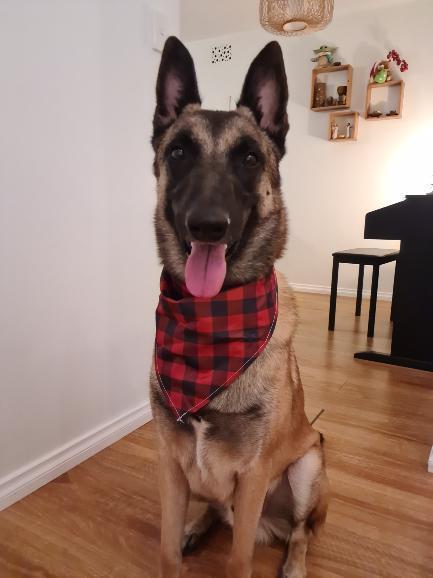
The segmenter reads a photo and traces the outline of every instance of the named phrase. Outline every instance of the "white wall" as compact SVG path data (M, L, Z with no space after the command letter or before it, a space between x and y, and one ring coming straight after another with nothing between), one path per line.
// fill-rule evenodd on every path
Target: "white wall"
M253 29L257 29L260 0L219 0L215 2L211 0L181 0L181 34L183 39L187 41L194 41ZM415 2L419 0L334 0L334 13L339 15L375 9L379 6L392 10L394 5L403 2Z
M151 50L150 0L0 0L0 118L0 506L11 502L19 485L96 442L103 446L119 425L127 429L144 421L148 416L148 377L154 333L153 326L159 275L151 217L155 201L150 140L155 78L160 55ZM179 21L178 0L153 1L154 5L168 14L168 32L177 33Z
M289 210L291 227L289 249L279 266L294 284L307 285L311 288L329 287L331 271L331 253L336 250L361 246L398 247L398 242L363 240L364 219L367 212L403 199L405 194L427 192L432 181L431 146L433 139L433 77L430 72L433 53L431 45L431 25L433 21L433 2L429 0L414 0L374 9L364 9L355 13L348 10L336 15L332 24L324 31L309 36L288 38L272 36L261 29L187 43L196 63L200 89L206 107L228 109L229 96L235 102L239 95L244 76L251 60L267 41L278 38L283 49L287 70L290 96L289 115L291 126L287 141L287 155L282 164L283 185ZM366 122L360 119L359 141L355 143L327 143L328 114L309 111L312 49L322 44L333 44L340 48L338 60L354 65L353 109L363 113L366 85L372 63L386 56L389 49L396 48L409 63L409 71L402 75L406 83L403 119L380 122ZM210 46L232 43L233 60L226 63L210 64ZM356 267L342 266L340 270L340 287L354 290L356 286ZM391 264L382 267L379 291L391 292L394 268ZM212 21L212 9L210 5L208 17ZM365 284L369 288L369 276Z

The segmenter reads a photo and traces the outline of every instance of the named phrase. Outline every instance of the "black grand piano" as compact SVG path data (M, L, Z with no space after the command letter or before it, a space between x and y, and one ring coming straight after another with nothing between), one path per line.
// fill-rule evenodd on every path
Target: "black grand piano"
M406 200L366 214L364 237L370 239L380 239L401 240L400 252L396 266L394 285L393 320L393 330L390 354L368 351L355 353L356 358L410 367L429 371L433 371L433 194L425 195L407 195Z

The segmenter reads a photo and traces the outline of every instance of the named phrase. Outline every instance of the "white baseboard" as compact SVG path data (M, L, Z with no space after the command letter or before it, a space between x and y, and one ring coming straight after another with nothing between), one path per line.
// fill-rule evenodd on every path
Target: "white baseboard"
M26 496L50 481L54 479L146 423L151 420L150 402L133 409L77 438L65 445L23 467L0 480L0 511Z
M306 284L294 283L290 283L291 287L296 291L310 293L330 294L330 286ZM356 297L357 292L356 289L342 288L338 287L338 296ZM378 300L391 301L392 297L392 292L381 292L379 291L377 295ZM363 290L363 298L370 298L370 291Z

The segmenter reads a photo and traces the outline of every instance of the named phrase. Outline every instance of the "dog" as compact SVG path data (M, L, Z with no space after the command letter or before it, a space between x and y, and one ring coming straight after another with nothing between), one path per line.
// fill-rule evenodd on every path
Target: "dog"
M329 494L321 436L310 424L304 412L304 395L293 346L296 316L293 296L283 276L277 272L278 292L278 318L272 335L262 353L226 388L213 397L204 408L179 420L175 419L162 389L154 359L150 380L151 402L160 455L161 527L160 578L175 578L181 575L182 552L194 546L216 520L223 520L233 526L233 544L226 570L227 578L250 578L255 541L282 539L288 546L281 574L284 578L305 578L307 543L325 521ZM154 172L157 183L157 205L154 219L159 256L167 275L178 284L185 284L204 297L268 277L285 247L288 225L280 184L279 163L285 152L285 138L289 127L287 113L288 89L281 47L276 41L268 43L251 63L235 111L214 111L202 109L193 60L185 46L176 37L170 37L164 46L156 85L156 106L153 123ZM193 246L219 261L214 278L205 280L197 290L197 276L188 271ZM186 515L191 496L208 504L206 511L186 525Z

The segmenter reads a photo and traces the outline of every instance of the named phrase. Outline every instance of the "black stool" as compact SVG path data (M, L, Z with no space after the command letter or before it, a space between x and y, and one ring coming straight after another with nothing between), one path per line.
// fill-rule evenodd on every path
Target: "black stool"
M335 323L339 263L359 264L359 268L357 292L355 316L359 316L361 311L364 271L364 265L371 265L373 268L368 327L368 337L374 337L374 332L379 272L380 265L397 260L400 251L386 249L366 248L367 249L357 248L358 249L344 250L333 253L333 261L332 278L330 302L328 330L333 331ZM392 318L392 308L391 310L391 320Z

